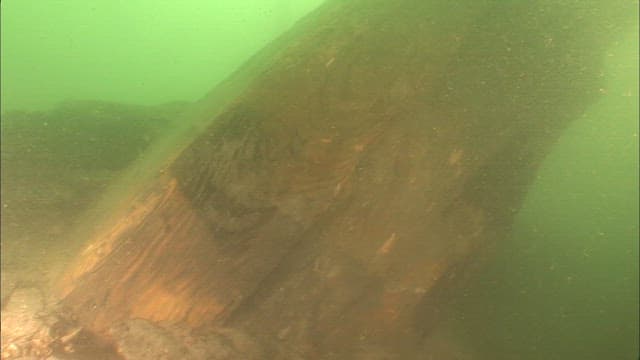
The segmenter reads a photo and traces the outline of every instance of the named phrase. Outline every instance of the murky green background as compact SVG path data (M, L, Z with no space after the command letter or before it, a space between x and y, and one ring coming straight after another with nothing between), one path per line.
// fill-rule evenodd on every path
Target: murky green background
M49 107L63 99L87 98L141 104L155 104L168 101L198 99L255 52L287 28L298 18L319 4L322 0L228 0L208 1L138 0L130 1L90 0L3 0L2 5L2 109Z
M517 221L512 240L496 251L496 261L475 279L475 284L454 305L456 330L484 359L635 359L638 353L638 266L639 262L638 187L638 37L635 29L610 49L606 56L606 85L602 90L602 99L568 129L546 161ZM107 0L6 0L1 3L2 109L47 109L66 99L94 99L137 104L155 104L177 100L196 101L255 52L291 25L298 18L319 4L321 0L166 1L158 0L119 1Z
M569 127L543 165L516 222L512 242L499 249L496 261L477 280L477 288L471 289L458 306L462 325L465 321L475 324L466 332L478 346L501 359L635 359L638 355L639 228L638 121L638 39L636 30L611 49L607 55L606 68L607 83L602 90L604 97Z

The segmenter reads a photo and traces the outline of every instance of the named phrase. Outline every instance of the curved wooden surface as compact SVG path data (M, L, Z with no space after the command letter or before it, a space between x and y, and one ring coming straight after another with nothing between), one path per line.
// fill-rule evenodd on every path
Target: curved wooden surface
M371 344L401 353L436 325L431 298L442 299L478 250L504 237L540 160L566 124L597 98L601 80L598 75L604 43L618 28L602 33L596 24L610 18L591 16L598 3L569 2L565 7L552 1L511 3L470 1L458 3L403 0L397 1L330 1L247 64L225 84L244 83L211 124L131 206L130 212L93 240L63 281L64 300L86 325L102 332L122 319L137 318L199 326L215 323L239 328L259 339L274 358L290 358L294 353L307 358L353 357ZM219 92L200 102L200 117L210 116L207 109Z

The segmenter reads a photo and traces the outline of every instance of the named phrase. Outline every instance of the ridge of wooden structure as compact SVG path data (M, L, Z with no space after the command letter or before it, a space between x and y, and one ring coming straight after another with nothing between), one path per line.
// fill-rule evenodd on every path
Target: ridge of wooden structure
M179 323L194 328L214 324L242 329L263 344L272 358L291 358L291 352L307 358L351 358L373 344L409 358L415 342L437 324L435 311L482 249L504 237L540 162L563 128L599 96L603 53L609 41L628 24L611 22L625 18L627 2L543 1L521 2L479 1L446 2L417 0L373 1L329 1L256 56L197 105L191 114L209 124L131 204L129 210L91 240L61 282L61 297L84 325L104 334L113 324L135 317L159 323Z

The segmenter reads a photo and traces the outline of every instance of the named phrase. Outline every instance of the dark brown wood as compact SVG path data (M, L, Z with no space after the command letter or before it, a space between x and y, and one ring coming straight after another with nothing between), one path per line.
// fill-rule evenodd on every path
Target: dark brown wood
M176 159L167 171L134 201L129 211L93 240L61 284L64 301L84 324L100 332L131 317L198 327L213 324L239 328L259 340L271 358L352 358L383 349L404 359L413 357L417 341L437 324L434 310L478 252L504 237L541 159L569 121L576 118L596 99L601 87L601 62L606 43L620 30L626 3L570 1L509 2L396 0L392 1L330 1L249 62L195 108L193 117L214 120Z

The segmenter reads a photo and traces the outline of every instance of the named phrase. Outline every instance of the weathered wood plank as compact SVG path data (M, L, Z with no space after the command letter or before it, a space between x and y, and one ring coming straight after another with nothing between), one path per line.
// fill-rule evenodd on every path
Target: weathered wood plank
M195 113L216 118L174 161L166 175L154 181L148 194L141 195L129 214L114 223L112 230L98 236L64 282L65 301L87 325L101 331L124 319L138 317L160 322L185 323L192 327L214 323L239 328L259 339L273 358L291 358L294 352L305 358L354 358L376 346L409 359L418 337L437 324L428 309L478 251L504 236L540 161L562 129L596 99L602 82L599 74L605 42L624 25L608 23L627 3L567 2L500 2L362 1L330 1L246 65L223 87L238 81L233 98L220 108L218 94L205 99Z

